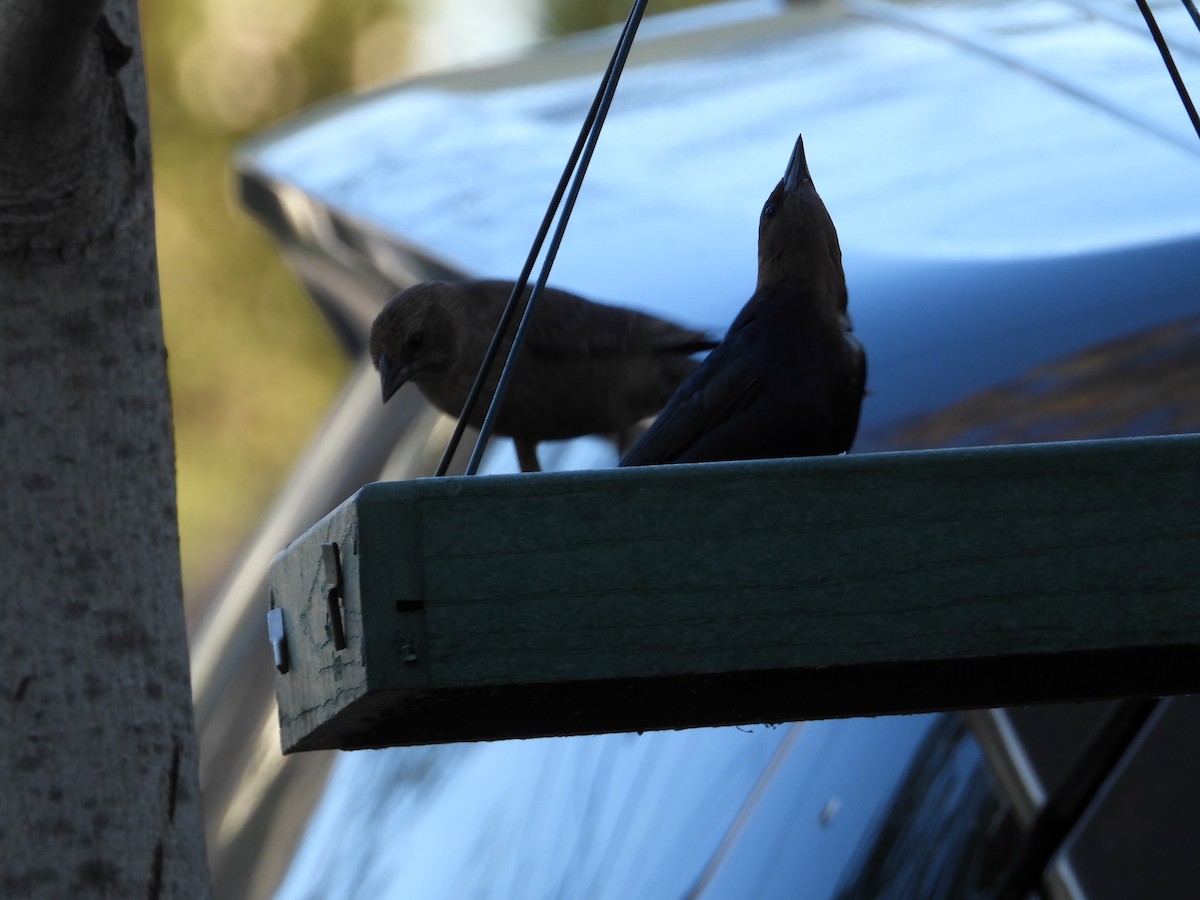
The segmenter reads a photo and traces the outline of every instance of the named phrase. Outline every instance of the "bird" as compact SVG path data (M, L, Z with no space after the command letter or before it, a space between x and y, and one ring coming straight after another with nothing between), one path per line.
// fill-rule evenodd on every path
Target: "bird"
M784 174L763 205L759 219L757 283L754 292L732 323L724 339L674 394L652 424L620 461L621 467L836 454L848 451L856 435L867 375L866 353L852 330L841 252L835 226L813 183L800 134Z
M497 434L513 438L522 472L540 471L537 443L594 434L614 436L620 450L628 449L639 423L655 414L699 363L691 355L714 348L719 341L708 335L641 312L592 301L567 291L546 287L538 299L493 429ZM459 282L425 281L400 292L385 305L370 328L369 354L380 377L383 401L387 402L405 382L413 381L427 400L444 413L458 417L515 283L503 280L474 280ZM513 338L508 337L467 424L479 428Z

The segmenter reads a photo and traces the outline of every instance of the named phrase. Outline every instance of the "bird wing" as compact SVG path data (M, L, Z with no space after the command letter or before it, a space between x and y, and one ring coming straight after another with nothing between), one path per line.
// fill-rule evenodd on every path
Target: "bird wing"
M621 460L620 466L658 465L676 461L705 434L726 422L752 402L763 386L743 334L730 336L716 348L691 377L683 383L643 436Z
M526 338L530 351L543 356L618 356L632 353L657 351L688 354L714 348L719 343L703 332L682 327L663 319L633 310L590 301L565 291L547 288L537 307Z
M866 353L862 345L850 331L844 331L843 336L843 361L847 375L842 394L836 399L832 406L835 416L833 427L835 439L845 452L852 447L858 428L862 401L865 394L867 373Z

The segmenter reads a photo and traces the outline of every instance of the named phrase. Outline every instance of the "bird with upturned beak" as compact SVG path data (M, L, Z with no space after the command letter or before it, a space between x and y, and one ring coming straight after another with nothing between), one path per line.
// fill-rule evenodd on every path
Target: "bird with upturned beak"
M866 378L866 355L852 330L841 252L834 224L814 186L806 161L802 136L798 138L783 177L767 199L759 218L758 276L756 289L731 325L723 341L675 393L651 426L621 460L623 466L839 454L850 449L857 431Z
M698 364L690 355L717 346L710 336L634 310L593 302L563 290L545 288L534 311L494 426L495 433L513 438L522 472L538 471L537 443L594 434L611 435L626 450L640 421L655 414ZM427 400L444 413L458 417L514 284L510 281L486 280L455 283L426 281L396 295L377 316L371 329L369 351L380 376L384 403L407 381L415 383ZM512 340L509 334L468 424L479 428Z

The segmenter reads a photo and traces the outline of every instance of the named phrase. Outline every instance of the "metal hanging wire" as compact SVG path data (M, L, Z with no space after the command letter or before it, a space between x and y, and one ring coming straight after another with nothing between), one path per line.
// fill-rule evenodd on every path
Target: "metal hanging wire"
M1191 0L1182 0L1183 4L1189 13L1198 30L1200 30L1200 10L1198 10L1196 3Z
M544 242L561 204L562 212L535 284L527 300L465 472L468 476L476 473L489 439L510 378L512 368L531 319L535 304L544 288L593 153L648 0L635 0L593 101L529 252L526 261L509 297L459 416L456 426L435 472L436 477L445 476L513 320Z
M1188 115L1197 134L1200 138L1200 118L1188 92L1186 86L1176 65L1167 43L1149 6L1147 0L1137 0L1138 7L1144 19ZM1184 0L1185 5L1200 29L1200 19L1194 3Z

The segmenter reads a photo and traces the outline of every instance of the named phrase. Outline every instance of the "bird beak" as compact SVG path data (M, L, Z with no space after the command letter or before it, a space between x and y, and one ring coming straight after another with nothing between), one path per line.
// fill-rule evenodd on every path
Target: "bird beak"
M811 176L808 169L804 151L802 135L799 135L785 173L784 180L784 189L789 192L797 188L802 180L811 183Z
M385 354L381 354L377 361L377 368L380 376L382 392L382 400L385 404L390 398L412 375L410 366L401 366L395 369L390 365Z

